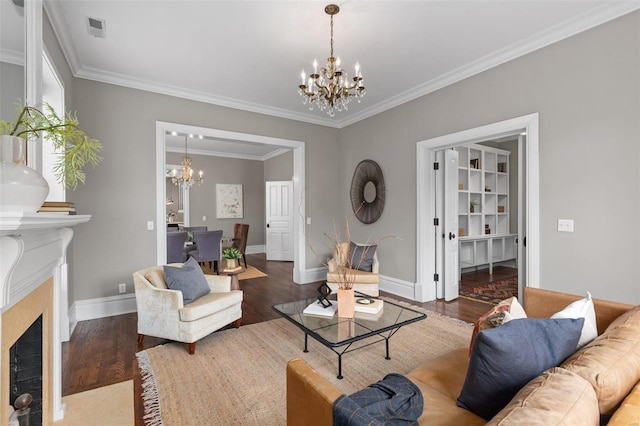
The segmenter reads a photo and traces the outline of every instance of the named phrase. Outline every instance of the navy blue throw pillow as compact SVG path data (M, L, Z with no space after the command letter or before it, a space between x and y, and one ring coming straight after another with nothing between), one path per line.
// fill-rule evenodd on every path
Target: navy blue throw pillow
M377 245L358 245L350 241L349 254L349 262L351 268L361 270L361 271L372 272L373 260L377 247Z
M180 290L183 295L183 301L185 305L190 303L203 296L210 293L210 288L199 264L192 256L181 267L163 266L167 285L171 290Z
M471 411L487 420L489 420L508 404L518 391L531 380L550 368L557 366L575 351L581 335L584 318L574 319L538 319L527 318L513 320L496 328L484 330L477 335L473 345L467 375L456 405Z

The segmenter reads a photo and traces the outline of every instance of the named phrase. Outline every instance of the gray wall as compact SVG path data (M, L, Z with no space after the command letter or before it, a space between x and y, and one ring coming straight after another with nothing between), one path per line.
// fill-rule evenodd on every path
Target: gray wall
M289 151L285 153L265 161L264 164L264 181L288 181L292 180L293 172L293 151Z
M368 157L380 163L386 180L387 202L380 221L370 226L351 221L353 239L365 240L392 233L399 238L385 241L380 246L381 274L402 280L415 281L416 179L416 142L426 139L535 112L540 113L540 137L541 287L576 293L592 292L594 296L640 304L640 287L635 280L639 253L637 210L640 206L640 35L640 13L636 12L492 69L388 111L339 130L79 79L73 80L73 102L82 125L104 143L104 162L87 173L87 184L69 195L81 212L94 215L90 223L75 227L70 272L75 300L114 295L119 282L131 283L131 272L155 263L155 232L146 230L146 221L155 219L155 120L160 120L303 141L306 145L306 212L314 219L306 229L306 237L316 247L322 245L324 233L351 213L348 190L356 163ZM557 218L574 218L575 233L557 233ZM317 258L307 249L307 268L319 266Z
M17 119L16 102L24 100L25 96L24 91L24 67L4 62L0 62L0 119L4 121L13 122Z
M247 245L260 245L265 244L264 226L265 216L264 171L263 161L196 155L190 155L195 173L202 169L206 181L201 185L192 187L190 191L190 226L206 226L211 230L223 230L223 236L233 236L234 223L245 223L250 224ZM243 184L243 203L244 217L240 219L216 219L216 184ZM167 153L167 164L179 164L183 155L175 153ZM206 216L206 221L201 220Z
M403 239L387 241L380 245L381 274L409 281L415 281L416 258L406 253L415 253L416 207L416 142L474 127L536 112L540 113L540 198L541 278L540 287L583 294L588 290L596 297L640 304L637 265L640 258L638 216L640 200L640 45L640 13L636 12L502 65L341 130L340 135L342 180L340 196L344 211L348 211L349 174L361 159L370 158L378 162L385 173L387 196L385 210L379 222L366 226L354 222L352 233L357 237L378 236L391 232ZM575 233L557 233L557 218L574 218Z
M104 144L103 160L97 168L87 171L87 183L68 195L75 204L79 212L93 215L90 222L74 228L74 260L70 275L75 291L75 300L117 295L117 283L130 283L127 290L132 291L132 272L156 263L156 232L146 230L146 221L155 221L156 192L155 187L156 120L274 137L305 142L306 158L306 209L314 215L313 224L306 227L306 238L321 241L323 231L331 224L333 216L339 210L337 199L327 197L325 187L338 188L337 174L326 173L327 167L333 167L338 154L336 129L221 107L178 98L81 79L74 79L75 101L79 122ZM320 266L313 253L307 250L307 267Z

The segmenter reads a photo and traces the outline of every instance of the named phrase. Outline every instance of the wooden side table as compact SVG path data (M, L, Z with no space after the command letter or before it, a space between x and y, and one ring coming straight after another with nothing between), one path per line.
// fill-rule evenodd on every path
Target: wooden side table
M220 273L227 275L231 277L231 290L240 290L238 275L247 269L239 264L239 269L232 271L226 271L227 266L226 264L226 260L223 259L221 262L221 266Z

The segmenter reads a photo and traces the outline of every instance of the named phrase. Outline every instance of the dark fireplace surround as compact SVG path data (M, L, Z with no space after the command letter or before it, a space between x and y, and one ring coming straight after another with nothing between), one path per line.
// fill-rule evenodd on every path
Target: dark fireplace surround
M53 280L51 277L23 299L2 314L2 352L8 356L2 356L1 377L1 384L3 388L0 412L4 418L2 424L6 424L8 417L7 407L14 404L16 397L24 393L30 393L35 401L31 403L30 425L52 424L53 420L50 415L53 398L51 372L53 371L52 358L53 331L52 326L53 298Z
M22 334L11 348L9 354L10 380L10 403L15 407L15 401L21 395L26 393L30 394L33 399L29 407L29 426L42 426L42 344L43 340L42 336L42 315L40 315L23 334Z

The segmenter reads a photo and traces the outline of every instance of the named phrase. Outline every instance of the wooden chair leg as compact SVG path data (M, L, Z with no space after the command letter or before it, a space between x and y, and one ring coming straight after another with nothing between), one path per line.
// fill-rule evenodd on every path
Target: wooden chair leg
M247 263L245 254L243 252L243 257L245 268L247 268Z
M137 337L138 344L142 344L143 343L144 335L139 333L138 334L138 339Z
M234 328L238 329L241 325L242 319L240 318L236 320L235 320L233 324L234 324Z
M194 343L189 343L187 344L188 348L188 352L191 356L192 355L195 353L196 342L192 342Z

